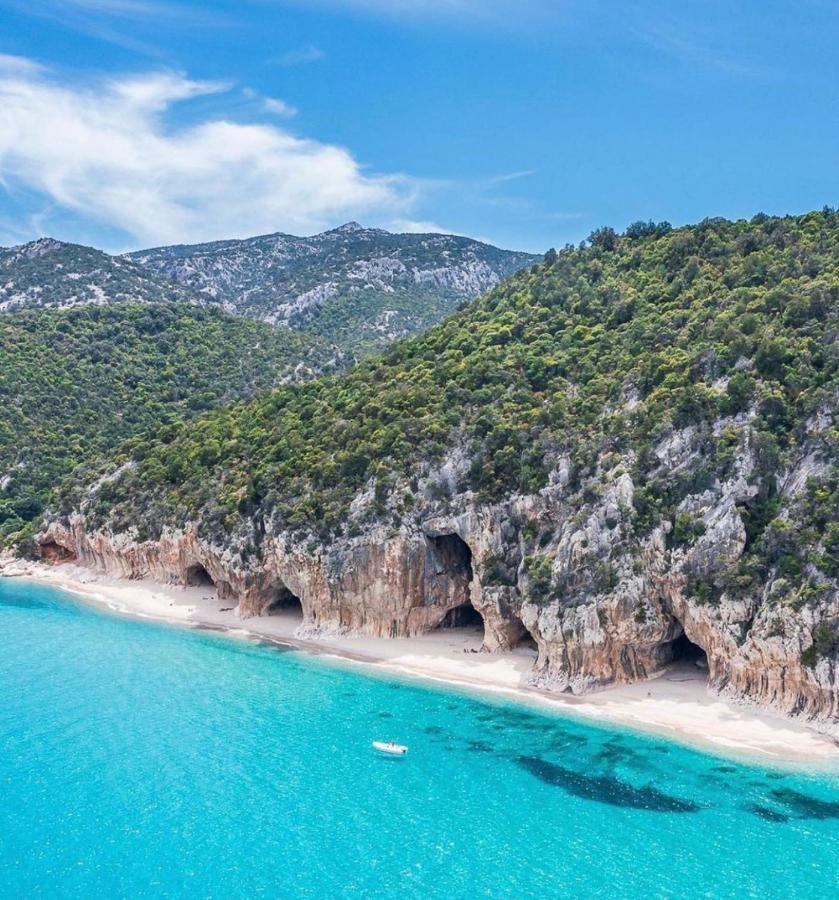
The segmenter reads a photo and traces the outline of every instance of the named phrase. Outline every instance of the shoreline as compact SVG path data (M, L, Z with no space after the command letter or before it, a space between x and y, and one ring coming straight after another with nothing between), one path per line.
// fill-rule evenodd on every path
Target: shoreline
M536 652L524 649L502 654L478 654L482 636L478 630L458 629L412 638L393 639L343 635L296 635L301 618L290 613L240 620L231 601L222 601L207 587L181 587L143 580L112 579L71 563L54 565L13 560L0 567L0 576L23 578L61 588L97 606L118 614L225 633L232 637L269 642L365 668L511 700L534 708L594 724L615 726L662 737L713 754L759 764L809 764L825 770L839 767L839 742L781 714L731 702L708 692L702 672L691 665L677 666L648 681L618 686L581 696L552 693L529 685L527 680Z

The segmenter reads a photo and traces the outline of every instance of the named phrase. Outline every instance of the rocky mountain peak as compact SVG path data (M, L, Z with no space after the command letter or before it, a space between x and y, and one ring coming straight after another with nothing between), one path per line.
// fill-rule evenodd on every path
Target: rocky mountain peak
M30 242L10 248L18 257L32 259L39 258L60 250L70 245L58 240L50 237L45 236Z
M535 257L448 235L395 234L352 221L309 238L280 234L200 245L156 248L128 255L138 264L218 302L239 314L317 334L346 348L363 353L433 325L462 302L473 298L519 269L531 265Z

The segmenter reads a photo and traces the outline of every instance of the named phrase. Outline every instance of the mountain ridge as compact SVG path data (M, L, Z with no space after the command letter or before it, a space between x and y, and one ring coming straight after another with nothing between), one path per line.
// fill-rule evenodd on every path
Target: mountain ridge
M503 250L470 238L441 234L398 234L349 222L316 235L301 237L280 232L248 238L149 249L128 254L129 258L238 313L314 333L363 354L382 347L388 341L416 333L440 320L460 303L473 298L517 270L540 258L532 254Z
M461 304L538 259L532 254L503 250L470 238L441 234L398 234L350 222L306 238L279 232L246 238L155 247L114 256L94 248L45 237L11 248L0 248L0 312L39 306L59 307L116 302L178 302L219 306L228 312L309 333L361 356L381 349L387 342L422 331L441 320Z
M30 308L57 308L120 302L181 302L206 305L209 301L168 279L151 273L126 256L114 256L92 247L62 241L49 237L42 237L29 242L0 250L0 314Z

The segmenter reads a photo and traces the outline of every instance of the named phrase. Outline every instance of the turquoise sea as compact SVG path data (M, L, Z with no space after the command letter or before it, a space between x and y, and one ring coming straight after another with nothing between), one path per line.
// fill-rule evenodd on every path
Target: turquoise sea
M95 611L57 589L0 578L0 898L233 897L389 898L636 897L828 898L839 894L839 777L739 764L653 738L380 677L341 664L205 632L151 624ZM412 748L405 760L378 758L369 747L376 738L402 740Z

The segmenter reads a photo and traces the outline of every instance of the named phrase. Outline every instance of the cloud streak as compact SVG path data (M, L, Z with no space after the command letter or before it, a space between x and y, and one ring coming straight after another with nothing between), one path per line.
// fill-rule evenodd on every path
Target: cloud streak
M290 0L298 5L312 6L372 15L395 20L422 21L436 21L447 20L509 26L531 18L545 19L553 18L564 4L563 0L304 0Z
M671 29L659 24L644 30L635 29L634 33L636 37L658 52L668 55L688 65L716 69L726 74L760 80L775 79L778 75L777 70L768 66L756 64L719 51L692 38L688 38Z
M297 113L297 108L278 98L266 97L263 102L265 110L273 114L282 118L289 118L294 117Z
M276 61L279 65L290 67L308 64L322 60L326 55L323 50L312 44L311 44L288 51L277 58Z
M536 174L535 170L522 170L513 172L498 174L487 179L487 184L490 186L507 183L532 176Z
M37 14L49 13L69 21L73 15L88 15L138 21L151 18L154 22L181 20L220 21L217 16L209 17L206 11L196 10L185 4L152 0L42 0L34 6L21 0L11 0L11 5L21 11Z
M9 190L35 192L44 202L124 232L140 244L197 241L281 230L302 233L320 230L348 217L384 221L410 215L420 185L406 176L368 174L345 148L300 137L275 124L234 122L222 117L207 117L185 126L169 125L173 107L197 97L220 94L229 87L223 83L194 81L178 73L157 72L72 86L58 82L49 71L18 57L0 57L0 182ZM275 100L274 114L288 115L291 108Z

